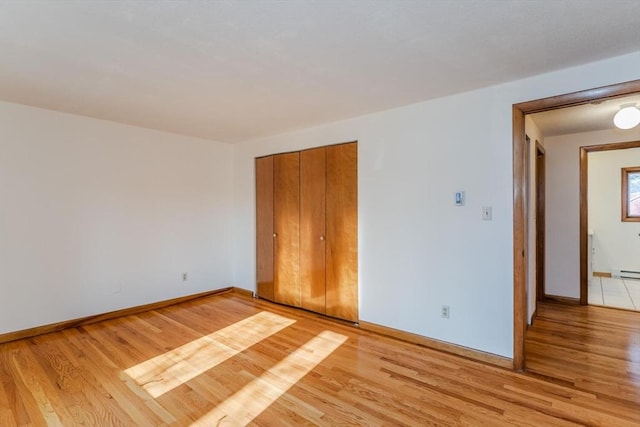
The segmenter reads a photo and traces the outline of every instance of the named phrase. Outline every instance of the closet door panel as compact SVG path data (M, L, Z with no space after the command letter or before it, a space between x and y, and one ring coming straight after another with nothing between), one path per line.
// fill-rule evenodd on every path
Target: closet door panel
M358 265L357 252L358 240L357 233L358 225L357 202L357 142L327 147L326 156L326 308L326 314L332 316L352 321L358 321Z
M326 149L322 148L302 151L300 155L300 261L302 307L306 309L321 313L325 313L325 196L326 192L325 183L325 157Z
M256 216L257 246L257 290L258 296L270 300L274 300L274 239L273 235L274 231L274 203L273 179L274 175L273 164L273 156L256 159Z
M300 200L299 152L274 156L274 195L275 261L274 273L275 283L275 301L290 305L301 306L299 259L299 218Z

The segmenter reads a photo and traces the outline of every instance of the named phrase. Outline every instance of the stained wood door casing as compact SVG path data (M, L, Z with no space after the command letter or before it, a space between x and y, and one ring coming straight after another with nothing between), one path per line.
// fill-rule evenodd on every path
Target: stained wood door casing
M322 147L315 149L307 150L300 152L300 263L301 285L301 306L306 309L321 313L325 313L325 221L326 185L326 148Z
M256 159L256 221L257 243L257 292L260 297L273 301L274 297L274 188L274 167L273 156Z
M357 142L327 147L326 158L326 314L338 318L354 321L358 320L358 248L357 179Z
M545 224L546 219L545 200L545 153L543 148L540 143L536 140L536 290L537 300L542 302L545 298Z
M300 153L293 153L274 155L274 231L275 235L274 242L274 293L275 301L290 305L301 306L299 257L300 235L299 231L300 227L299 215L300 205Z

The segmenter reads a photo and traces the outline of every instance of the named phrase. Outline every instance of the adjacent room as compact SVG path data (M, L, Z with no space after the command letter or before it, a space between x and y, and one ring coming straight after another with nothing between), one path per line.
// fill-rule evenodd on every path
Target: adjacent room
M619 125L620 113L640 116L640 3L636 0L507 0L294 0L197 1L193 0L0 0L0 426L233 425L550 425L640 425L640 219L640 123Z
M587 230L582 242L587 244L586 266L589 304L640 311L640 221L637 214L640 202L640 174L636 169L640 162L640 143L634 131L617 127L612 119L622 106L640 104L640 95L627 96L532 114L525 129L534 139L531 143L531 181L535 183L536 167L542 162L546 191L543 191L542 208L539 212L535 206L538 201L536 185L532 185L529 201L531 227L534 231L537 214L545 217L547 251L543 248L544 282L538 299L559 299L565 302L580 302L580 263L570 263L562 254L566 252L580 253L570 248L580 244L580 236L575 233L577 229L567 227L567 216L573 217L571 223L577 223L579 214L586 215ZM581 201L579 192L580 180L584 180L587 195ZM535 238L530 258L535 270ZM584 152L582 165L580 162L581 147Z

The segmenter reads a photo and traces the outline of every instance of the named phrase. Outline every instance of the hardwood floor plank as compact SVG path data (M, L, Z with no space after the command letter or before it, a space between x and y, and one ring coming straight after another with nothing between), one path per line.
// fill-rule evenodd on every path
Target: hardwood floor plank
M3 381L0 381L0 425L5 426L13 425L17 425L17 422L14 417L13 413L10 409L10 404L7 393L5 392L4 387ZM0 370L0 379L6 375L8 380L8 375Z
M42 426L46 425L45 421L40 412L33 396L28 387L24 382L18 366L16 366L16 360L24 357L24 350L26 346L25 342L7 344L8 349L0 354L0 372L2 375L2 380L9 405L8 409L12 412L12 417L15 421L17 425L25 425Z
M110 399L106 398L100 384L96 382L77 359L78 355L73 353L73 349L69 346L68 341L61 332L31 339L32 343L30 349L39 360L46 379L43 383L48 384L54 391L56 386L63 393L56 393L60 398L60 402L68 408L73 418L75 423L90 425L124 425L118 416L123 415L119 407L111 404Z
M577 425L634 426L640 424L640 330L637 317L625 313L610 313L577 306L565 307L559 304L541 304L534 326L527 332L527 372L520 373L408 343L310 313L235 294L227 293L23 340L0 344L0 426L91 425L262 425L266 426L335 425L399 425L442 426L453 425L573 426ZM145 389L145 381L168 381L170 375L175 384L155 397ZM131 368L148 366L156 370L146 379L131 377ZM290 319L282 329L270 330L270 321L282 318ZM217 345L227 355L220 359Z
M47 396L55 397L57 394L48 389L48 383L39 381L39 377L44 373L28 352L25 351L19 358L13 357L13 365L15 373L28 389L39 410L39 416L45 425L54 426L58 426L62 425L61 421L54 408L59 407L61 402L51 402Z
M152 421L155 426L164 420L159 416L150 408L146 405L136 405L137 394L129 388L123 388L120 383L113 381L116 377L120 378L121 369L102 353L93 340L88 339L87 334L80 331L77 334L72 331L64 331L65 336L71 345L78 351L82 349L88 349L82 353L86 359L83 365L86 369L91 369L86 375L86 380L100 384L108 398L113 399L114 403L129 417L131 423L138 419L146 419ZM127 419L124 415L122 419Z
M570 306L554 303L539 303L536 317L526 337L527 370L535 375L568 385L575 390L587 394L571 398L571 403L579 403L578 408L570 407L573 411L600 423L616 425L640 425L640 331L640 313L631 312L593 306Z

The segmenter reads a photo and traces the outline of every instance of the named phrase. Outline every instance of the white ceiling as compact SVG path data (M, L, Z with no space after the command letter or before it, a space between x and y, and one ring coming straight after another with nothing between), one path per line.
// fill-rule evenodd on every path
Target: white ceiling
M640 50L640 0L323 0L163 1L121 0L0 0L0 100L19 103L226 142L240 141L352 117Z

